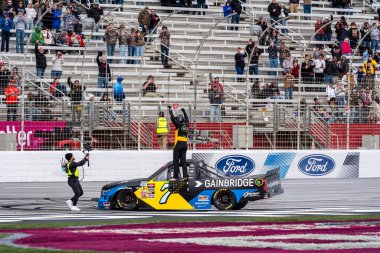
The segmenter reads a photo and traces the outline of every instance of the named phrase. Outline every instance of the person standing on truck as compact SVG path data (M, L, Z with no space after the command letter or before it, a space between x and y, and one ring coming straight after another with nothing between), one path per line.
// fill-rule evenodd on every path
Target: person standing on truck
M187 180L188 177L186 160L187 144L189 129L189 120L184 108L181 108L182 113L176 116L175 117L173 113L172 108L169 104L168 106L172 122L176 128L175 133L173 156L174 174L171 180L174 181L178 180L179 172L179 165L181 160L181 164L183 173L183 180Z
M74 192L74 197L69 200L66 201L67 204L72 211L80 211L80 209L76 206L79 198L83 195L83 191L79 180L79 171L78 167L83 166L89 159L89 154L86 154L84 158L79 162L75 162L75 158L73 154L68 152L65 156L67 163L65 166L65 172L67 173L68 177L68 184L72 189Z

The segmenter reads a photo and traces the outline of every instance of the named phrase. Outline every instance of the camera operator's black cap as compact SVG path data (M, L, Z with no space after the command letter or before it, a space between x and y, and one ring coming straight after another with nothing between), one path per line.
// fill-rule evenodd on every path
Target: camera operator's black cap
M72 153L68 153L66 155L65 153L65 158L67 161L71 161L70 160L73 156L73 154Z

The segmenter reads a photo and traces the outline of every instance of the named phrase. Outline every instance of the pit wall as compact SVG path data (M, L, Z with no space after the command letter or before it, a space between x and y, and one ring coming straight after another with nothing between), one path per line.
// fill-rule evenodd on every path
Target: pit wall
M219 151L209 150L207 151L188 151L187 158L203 159L206 163L222 172L235 176L246 176L264 173L271 168L280 167L281 178L289 179L312 178L365 178L380 177L380 150L360 150L356 151L334 150L279 151L271 150L259 150L247 151L227 150ZM172 151L91 151L90 166L84 165L84 181L112 181L146 177L154 173L158 168L172 159ZM60 160L65 155L65 151L42 151L10 152L2 151L0 155L0 182L36 182L67 181L67 176L61 171ZM84 154L79 151L72 151L77 161L83 158ZM82 167L80 173L82 178Z

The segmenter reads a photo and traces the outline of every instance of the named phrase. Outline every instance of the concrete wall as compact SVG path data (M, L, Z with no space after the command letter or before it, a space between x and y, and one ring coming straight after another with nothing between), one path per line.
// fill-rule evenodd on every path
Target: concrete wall
M254 174L260 174L274 167L281 167L281 177L289 179L298 178L345 178L368 177L380 177L380 152L376 150L332 151L319 151L315 150L301 151L282 151L264 150L242 151L233 150L217 151L211 150L207 151L189 151L187 157L200 158L210 165L221 170L232 170L242 162L239 156L243 156L252 161L255 168L249 173ZM85 174L85 181L111 181L147 177L156 171L159 167L172 159L172 151L91 151L90 167L84 166ZM65 155L65 151L32 152L34 151L21 152L12 151L8 152L0 152L0 182L24 182L47 181L67 181L65 173L61 171L60 160ZM83 157L83 153L75 150L74 154L78 161ZM226 159L227 155L232 155L232 160ZM236 161L231 165L230 161Z

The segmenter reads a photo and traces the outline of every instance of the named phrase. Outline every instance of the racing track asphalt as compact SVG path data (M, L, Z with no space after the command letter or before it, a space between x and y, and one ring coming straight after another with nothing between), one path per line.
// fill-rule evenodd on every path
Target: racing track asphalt
M244 209L237 211L219 211L214 208L210 211L146 211L130 212L97 210L95 199L99 197L100 191L105 182L82 182L84 195L79 201L78 205L82 210L78 212L71 212L64 202L74 194L65 182L36 183L0 183L0 223L10 223L24 221L40 221L99 220L120 219L177 216L175 217L204 216L248 216L271 217L315 214L322 215L380 214L379 178L370 179L318 179L286 180L282 181L282 185L285 190L284 194L272 198L250 203Z

